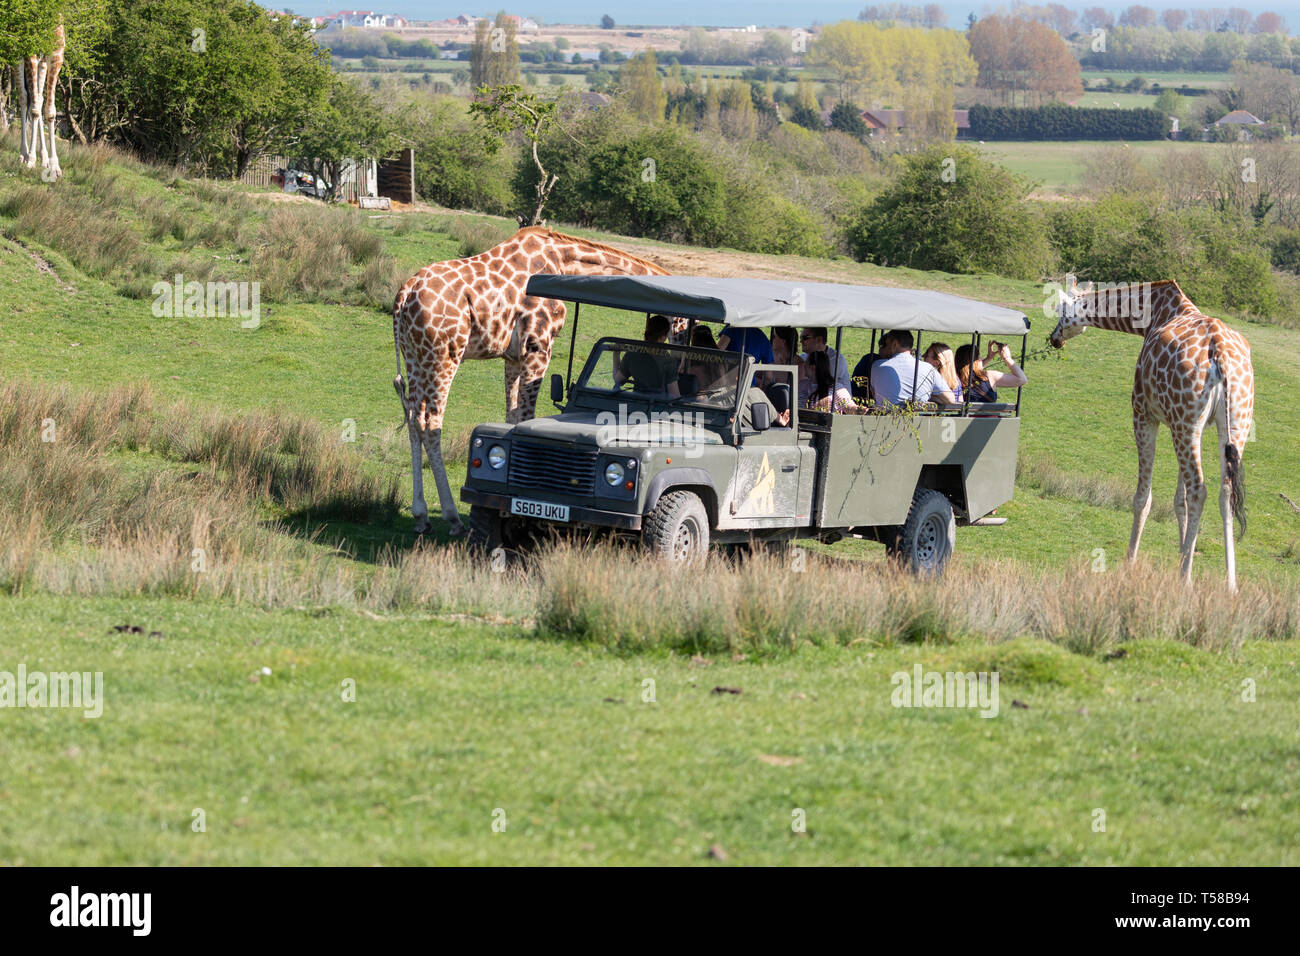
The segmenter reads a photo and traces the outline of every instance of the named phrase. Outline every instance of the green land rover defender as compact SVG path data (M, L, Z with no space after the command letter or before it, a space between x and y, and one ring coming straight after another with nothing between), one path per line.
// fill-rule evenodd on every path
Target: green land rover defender
M1012 497L1019 426L1019 394L1014 404L875 405L834 412L798 407L799 378L795 365L762 364L739 352L604 336L596 342L576 378L551 377L551 397L562 413L515 424L484 424L472 431L468 475L460 498L470 506L470 544L477 550L524 548L544 530L602 529L639 537L649 551L677 561L698 562L712 544L780 543L809 538L831 543L849 535L880 542L915 571L940 571L953 551L956 525L979 522ZM728 325L734 330L782 326L911 330L971 336L976 349L981 333L1025 339L1028 323L1023 313L936 292L765 280L662 277L535 275L527 294Z

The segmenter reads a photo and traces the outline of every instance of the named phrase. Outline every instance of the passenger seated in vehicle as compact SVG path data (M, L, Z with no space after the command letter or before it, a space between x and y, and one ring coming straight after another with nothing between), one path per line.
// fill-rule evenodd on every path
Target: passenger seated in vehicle
M976 357L972 362L972 347L968 344L960 346L955 353L954 363L959 380L967 389L970 402L990 403L998 401L997 388L1013 388L1028 384L1024 371L1016 363L1008 346L998 342L990 342L988 353L983 363ZM1005 372L985 368L983 364L991 361L995 357L1001 357L1009 370Z
M615 350L612 354L614 365L614 383L620 387L630 379L635 392L678 398L680 393L677 379L679 362L672 355L641 352L629 352L625 355ZM670 329L670 321L665 315L650 315L647 319L644 335L644 342L661 344L666 342Z
M788 408L783 412L778 412L776 407L760 387L751 385L742 404L740 421L742 432L755 432L752 409L755 405L763 404L769 407L769 413L768 419L773 427L789 427L792 412Z
M877 353L872 352L864 355L855 366L852 373L850 390L854 399L863 402L871 400L870 377L872 367L879 357Z
M685 358L682 363L682 376L692 376L695 392L688 393L683 390L683 394L694 394L708 389L714 385L722 372L722 363ZM706 325L697 325L693 332L690 344L693 348L717 349L718 347L711 330Z
M913 352L913 336L909 330L895 330L887 333L881 340L881 356L872 367L870 384L875 402L879 405L887 404L896 405L914 402L941 401L950 404L956 404L956 397L947 387L933 366L917 359Z
M774 359L772 346L766 334L760 329L748 328L736 329L726 325L718 335L718 348L727 351L751 355L759 364L773 364Z
M947 387L953 394L957 403L962 403L962 385L956 373L953 351L946 343L935 342L928 347L923 356L924 360L936 370Z
M842 388L847 392L850 388L850 383L847 363L845 357L832 348L828 347L827 340L827 329L818 327L805 328L800 339L806 351L802 358L807 359L817 352L822 352L827 356L834 378L836 389Z
M855 410L848 413L859 413L849 390L837 384L831 368L831 360L825 350L809 352L807 358L799 364L800 381L799 386L800 407L806 407L821 411L845 412L851 407Z
M771 342L774 358L773 364L780 365L793 365L799 361L798 354L796 330L792 327L773 327L771 331Z

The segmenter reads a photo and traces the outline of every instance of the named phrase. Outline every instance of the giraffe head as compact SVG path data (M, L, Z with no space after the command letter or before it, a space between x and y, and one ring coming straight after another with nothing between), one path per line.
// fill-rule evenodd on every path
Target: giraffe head
M1062 348L1065 341L1085 331L1091 314L1090 310L1095 309L1096 297L1091 295L1093 283L1089 282L1083 287L1078 287L1075 275L1069 274L1065 287L1060 290L1057 311L1058 322L1048 339L1053 348Z

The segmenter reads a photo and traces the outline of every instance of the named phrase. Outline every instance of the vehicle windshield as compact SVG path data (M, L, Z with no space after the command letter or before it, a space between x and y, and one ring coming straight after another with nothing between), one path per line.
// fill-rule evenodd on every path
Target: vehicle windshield
M676 346L660 343L625 340L601 340L591 354L577 388L600 394L623 396L724 410L735 408L741 354L713 349Z

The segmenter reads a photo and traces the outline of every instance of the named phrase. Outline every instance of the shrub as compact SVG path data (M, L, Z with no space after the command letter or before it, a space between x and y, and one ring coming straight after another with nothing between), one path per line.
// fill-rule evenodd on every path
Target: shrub
M1033 183L985 160L970 147L937 146L902 158L899 177L860 212L848 230L855 257L884 265L899 265L958 273L987 272L1014 278L1037 279L1050 270L1052 255L1037 208L1026 200Z
M1149 140L1164 138L1169 125L1164 114L1156 109L1084 108L1050 104L1035 108L973 106L969 113L971 138L986 140Z
M1098 202L1058 207L1049 212L1050 234L1062 267L1085 279L1101 282L1149 281L1174 278L1191 299L1204 309L1227 308L1267 317L1277 314L1280 305L1277 286L1271 273L1267 250L1260 242L1258 230L1233 217L1199 207L1178 212L1153 204L1148 197L1113 195Z

